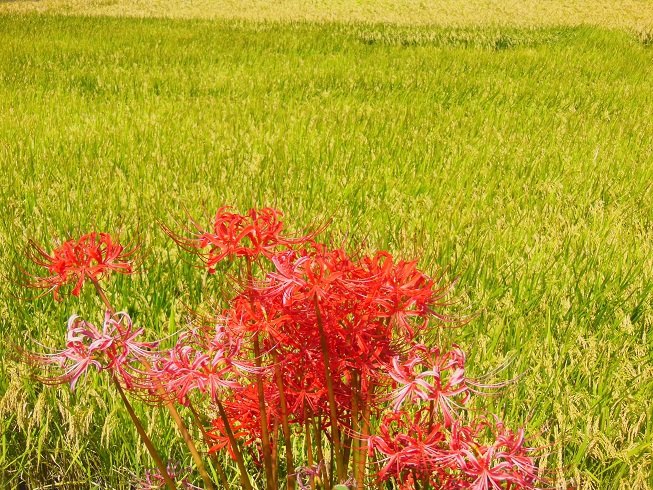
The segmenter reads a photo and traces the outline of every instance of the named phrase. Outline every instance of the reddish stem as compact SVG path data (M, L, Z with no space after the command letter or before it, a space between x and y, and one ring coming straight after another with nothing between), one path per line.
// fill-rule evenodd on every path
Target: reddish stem
M257 331L254 335L254 344L255 366L260 369L256 374L256 381L259 407L261 430L261 439L263 456L267 487L268 490L277 490L277 481L274 472L267 415L263 377L260 370L262 364L259 334ZM246 261L247 275L247 280L250 284L253 283L253 276L251 260L248 257ZM252 299L250 302L253 310L254 306Z
M325 333L317 295L314 298L314 305L316 313L322 351L325 368L326 381L330 412L330 419L332 435L334 444L336 473L339 482L345 481L346 477L343 462L342 448L338 426L337 411L332 377L330 371L330 362L326 337Z
M360 448L360 457L358 463L358 467L357 490L363 490L364 488L366 460L367 458L368 448L367 444L370 431L371 406L370 399L374 389L372 380L368 380L367 388L365 394L365 399L361 398L362 410L362 422Z
M259 371L256 374L256 381L259 407L261 430L261 438L263 455L267 486L267 490L276 490L276 479L274 475L269 432L263 380L263 378ZM257 368L261 368L261 351L258 331L254 336L254 346L255 364Z
M112 306L105 294L99 283L95 278L91 277L90 279L96 290L96 291L108 310L112 316L116 313Z
M304 399L303 406L303 410L305 430L305 441L307 449L307 464L309 468L312 468L314 464L313 455L313 451L311 438L310 417L310 408L307 407L306 399ZM315 488L315 483L314 476L310 476L310 485L312 490L316 489Z
M285 392L283 384L283 380L276 350L272 350L273 361L275 366L275 375L280 399L282 422L282 426L284 441L286 447L287 481L287 490L294 490L295 486L294 463L293 459L290 429L288 421L287 408L285 396Z
M145 431L141 423L126 396L122 387L114 374L113 373L112 379L135 426L139 435L146 446L155 463L169 490L176 490L177 488L174 482L169 475L166 467L157 452L152 442Z
M332 480L331 476L327 473L327 469L322 448L321 417L318 415L317 419L314 419L315 423L316 440L316 444L318 455L319 462L322 462L322 478L323 486L327 486L328 482Z
M242 454L236 441L230 426L229 420L223 405L219 399L216 402L220 415L224 424L225 430L233 451L235 455L241 476L241 482L243 487L247 490L253 490L252 486L249 479Z
M272 456L274 464L273 467L273 477L275 482L278 482L279 457L278 446L278 435L279 429L278 418L275 416L272 437Z
M351 419L352 417L351 426L352 431L351 448L351 455L353 472L355 481L358 482L359 478L358 474L359 468L358 462L360 458L359 450L360 442L358 438L359 424L359 395L360 381L358 373L355 370L352 374L352 408Z

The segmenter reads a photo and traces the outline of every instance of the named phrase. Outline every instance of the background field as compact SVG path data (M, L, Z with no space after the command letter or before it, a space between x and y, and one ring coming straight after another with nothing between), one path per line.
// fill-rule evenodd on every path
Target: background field
M332 21L349 23L354 22L432 25L464 27L475 26L513 26L528 27L589 25L638 29L650 29L653 25L653 3L647 0L475 0L470 1L452 0L245 0L65 0L5 0L0 5L0 11L61 13L74 15L238 19L261 21Z
M225 203L244 209L271 204L282 209L294 230L332 216L332 239L388 248L405 257L420 255L427 271L450 265L450 277L460 276L457 292L462 304L481 314L463 329L441 334L467 349L472 372L480 374L512 357L504 378L524 377L501 398L480 400L515 426L527 422L535 445L554 442L546 465L560 468L558 487L647 489L653 487L653 348L651 343L653 270L653 55L646 32L634 26L651 15L650 2L623 2L620 15L610 15L605 2L565 3L574 15L551 17L530 9L532 16L477 17L469 23L511 24L503 27L456 27L347 23L297 23L215 20L150 19L0 14L0 246L4 276L30 236L51 246L55 238L96 228L109 231L126 222L126 238L139 223L151 252L144 275L116 281L109 294L157 337L183 325L182 302L206 301L205 276L183 263L152 220L185 207L196 217ZM67 387L44 389L25 380L25 370L0 351L0 482L9 489L24 478L31 490L59 482L61 488L125 488L149 461L108 386L91 375L74 395ZM51 345L59 343L70 313L99 316L100 306L89 292L79 300L21 302L26 293L4 280L0 284L0 334L16 339L33 337ZM143 3L57 3L45 1L2 3L0 11L40 9L79 13L142 13ZM398 19L394 3L344 3L306 18L359 20L358 11L368 20ZM170 448L170 457L183 457L181 444L160 411L139 407L161 448ZM195 15L202 4L173 3L152 12L162 15ZM293 4L283 2L253 18L285 19ZM443 24L461 24L468 17L452 8ZM586 22L622 28L568 26ZM408 21L422 21L412 4ZM550 27L523 28L536 22Z

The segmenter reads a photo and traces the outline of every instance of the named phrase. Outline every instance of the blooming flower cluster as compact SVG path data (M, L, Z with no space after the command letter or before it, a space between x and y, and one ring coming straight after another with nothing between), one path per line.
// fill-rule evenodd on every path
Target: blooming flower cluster
M243 374L240 387L229 386L230 398L239 401L227 404L227 410L238 428L238 434L249 447L262 440L262 425L272 433L285 423L317 438L330 431L332 444L340 446L340 462L336 453L333 464L352 468L330 480L352 475L358 488L365 488L367 454L379 454L377 479L395 479L409 489L408 476L419 475L413 484L441 488L535 488L538 476L531 449L524 446L523 430L517 438L498 421L493 425L486 419L465 426L458 417L477 383L465 377L465 353L456 345L448 352L418 343L424 332L452 319L442 313L451 288L419 271L416 261L398 260L383 250L369 256L351 257L343 248L330 249L309 236L291 241L282 238L282 228L276 220L273 233L266 234L266 247L242 247L242 239L248 232L261 237L259 212L252 210L248 216L236 216L219 211L214 227L216 234L193 239L211 272L220 259L244 256L249 273L243 289L223 313L225 330L240 340L242 357L248 360L260 355L264 404L257 403L254 377ZM229 446L221 423L214 423L214 431L221 447ZM381 416L380 434L371 434L370 419L372 415ZM225 218L247 232L225 234ZM495 444L483 444L483 437L495 430ZM282 443L279 437L268 441L274 454ZM251 264L261 264L260 258L269 259L255 274ZM263 451L253 452L253 457L264 465ZM261 344L257 352L251 349L255 340ZM215 253L217 243L221 243L219 255Z
M114 314L97 280L110 272L131 273L130 254L104 234L90 233L77 241L69 240L51 254L41 253L38 262L51 274L37 279L35 287L52 287L56 296L62 284L76 283L71 293L78 295L85 277L93 281L108 309L101 330L73 315L69 321L66 350L50 354L30 354L31 360L60 371L57 375L40 378L47 383L70 382L72 387L91 366L100 371L110 371L128 391L144 391L167 405L182 430L174 404L189 408L199 426L208 456L225 450L237 464L243 488L251 488L248 465L263 469L268 490L280 489L283 479L288 489L343 484L361 490L372 484L392 480L402 489L493 490L536 489L542 482L536 462L536 450L526 445L523 428L512 432L496 416L482 413L472 421L462 412L479 383L466 377L466 355L456 344L449 351L427 344L428 332L456 320L445 313L452 286L421 271L416 260L400 260L384 250L359 256L318 242L314 232L294 239L285 235L281 212L270 208L253 209L243 216L220 207L208 231L195 222L179 234L164 226L164 230L183 248L200 256L208 272L214 273L219 262L229 259L229 265L241 260L237 294L209 321L195 321L168 350L156 350L158 343L135 340L144 330L134 328L127 313ZM157 473L148 473L143 488L174 487L175 468L165 468L159 458ZM207 489L213 487L191 439L187 431L185 437ZM298 454L292 438L301 434L306 454ZM218 472L226 485L225 472L214 457Z
M377 475L379 481L395 479L402 489L413 489L419 483L422 488L455 489L485 490L494 489L525 489L536 488L536 484L540 479L534 456L534 449L526 446L523 428L514 433L497 419L493 423L484 417L466 425L457 420L448 427L434 420L433 413L425 407L410 413L403 411L388 414L382 420L377 435L370 436L369 447L383 456L379 461L382 466Z
M240 350L240 345L238 340L231 342L223 326L219 325L211 330L191 329L180 336L175 346L161 355L158 360L150 375L159 381L167 394L172 395L181 403L185 402L189 393L194 390L204 394L208 394L211 399L218 399L223 388L238 388L242 386L236 380L239 375L239 370L249 370L247 361L241 362L234 357Z

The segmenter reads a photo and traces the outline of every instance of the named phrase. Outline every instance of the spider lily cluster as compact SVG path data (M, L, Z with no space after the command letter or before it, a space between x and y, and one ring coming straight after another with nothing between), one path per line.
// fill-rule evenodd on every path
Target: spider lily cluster
M242 488L293 489L339 488L464 489L534 489L543 483L536 462L535 450L527 445L523 429L510 430L496 416L485 414L470 416L464 405L483 386L465 375L465 352L455 344L448 352L424 343L428 332L456 319L443 313L451 287L419 270L416 261L399 260L383 250L368 256L352 256L341 248L331 248L317 241L317 232L299 237L285 236L281 213L269 207L240 215L223 206L207 230L194 221L177 231L164 225L163 229L181 248L200 257L210 275L224 265L236 268L235 294L224 306L208 315L197 315L170 349L161 349L158 342L139 341L144 329L134 327L127 312L115 312L100 282L112 272L132 274L134 251L126 250L107 234L92 233L63 243L51 253L33 243L31 258L48 273L32 277L31 286L50 289L60 301L62 290L78 296L85 281L91 281L106 310L100 328L74 315L69 319L65 350L43 354L21 350L26 360L42 368L38 379L47 384L70 383L72 390L89 369L108 372L156 465L139 484L143 488L192 488L186 469L180 478L177 465L165 465L135 414L126 393L166 405L187 445L206 489L229 487L234 475ZM201 440L193 438L177 408L197 427ZM225 467L215 455L224 451L234 463ZM210 464L220 481L213 482L206 467Z

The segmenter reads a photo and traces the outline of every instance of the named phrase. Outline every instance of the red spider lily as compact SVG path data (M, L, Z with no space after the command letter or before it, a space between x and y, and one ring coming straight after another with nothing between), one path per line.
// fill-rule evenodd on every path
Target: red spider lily
M349 336L359 333L362 337L344 345L365 344L364 337L374 330L379 338L388 338L393 330L409 339L415 335L411 319L416 318L424 328L429 318L438 315L433 309L446 294L449 288L435 289L435 282L417 270L415 262L399 262L395 264L389 253L379 252L374 257L353 261L340 249L326 252L323 246L313 244L311 250L291 251L273 255L270 260L276 269L267 275L267 283L259 288L259 296L271 299L276 298L277 310L300 310L314 313L313 300L317 298L324 317L334 326L333 334Z
M417 320L420 328L425 328L430 317L435 317L441 320L449 320L446 316L437 313L432 307L446 305L440 301L446 297L450 290L452 285L440 289L436 289L436 281L417 269L417 261L399 261L395 263L393 258L388 252L378 252L376 255L364 261L365 272L371 277L377 277L374 286L373 295L369 294L369 281L365 286L364 291L367 299L376 305L376 315L381 318L389 318L394 325L410 337L414 337L414 326L410 320Z
M239 430L242 431L242 436L247 438L246 445L261 439L261 421L260 408L258 402L257 388L255 384L250 384L245 387L232 391L231 396L225 401L224 405L226 410L229 415L230 420L238 421L239 425ZM272 383L267 383L264 387L265 392L267 423L268 429L272 431L274 424L274 419L279 416L279 397L276 384Z
M324 366L320 359L312 359L304 352L287 354L283 358L282 371L287 398L290 403L289 410L296 420L302 421L304 417L304 403L314 413L325 413L327 408L327 391L324 380Z
M59 293L60 288L66 285L75 284L70 294L79 297L85 278L96 282L111 272L126 274L133 274L132 266L134 255L139 246L129 250L113 240L109 234L105 233L92 232L77 239L68 239L50 253L46 252L44 248L33 241L30 241L31 248L28 253L29 258L38 265L46 268L49 274L45 276L34 276L28 273L34 280L26 286L31 287L53 290L55 299L60 302Z
M57 384L70 383L73 391L79 378L92 366L99 371L110 370L122 380L129 390L140 383L140 372L130 364L143 359L152 359L154 355L151 350L157 347L157 342L140 342L135 339L144 332L142 328L134 329L131 319L127 313L120 312L113 315L107 310L101 330L75 314L69 318L65 350L49 354L25 353L28 360L46 367L53 367L57 370L63 370L63 373L49 377L38 377L44 384Z
M169 476L173 479L180 490L201 490L201 488L191 484L188 479L192 471L191 467L182 467L180 462L174 463L171 460L168 464L166 469ZM147 469L144 478L137 480L136 483L138 490L156 490L165 488L166 484L164 478L158 469Z
M209 449L210 454L221 450L226 447L232 459L237 460L236 454L230 442L224 423L221 419L216 419L212 421L213 428L208 433L209 437L216 443ZM243 438L249 434L246 430L241 429L239 425L234 426L233 422L231 428L236 439ZM238 424L238 421L233 421L237 424ZM252 442L251 438L248 443Z
M399 478L403 473L412 472L429 475L434 472L442 473L448 469L451 458L448 457L445 430L441 424L425 423L424 419L430 418L428 412L421 409L412 416L404 412L385 415L379 428L379 435L370 436L368 443L370 452L375 450L385 456L381 461L386 464L377 474L379 481L386 480L393 476Z
M372 259L351 260L342 248L327 252L324 246L311 243L307 249L278 252L269 258L275 269L267 274L265 282L246 286L245 291L232 302L232 309L225 312L230 329L242 335L248 332L261 333L265 351L274 351L282 368L281 375L287 396L289 416L302 423L305 401L314 415L328 419L329 410L323 352L318 325L317 301L323 327L337 411L343 424L348 427L347 418L352 416L352 397L355 391L361 404L359 418L365 405L372 402L373 393L369 390L372 383L378 388L388 383L380 369L401 352L401 344L412 329L404 328L409 321L395 322L388 310L399 301L407 303L402 307L406 317L414 315L410 312L419 307L423 317L432 314L425 308L436 296L432 281L422 274L409 275L397 273L397 266L389 254L379 253ZM388 279L397 276L413 283L410 287L399 279ZM412 302L404 299L411 294L416 298ZM396 288L407 291L398 296ZM358 386L351 384L354 376L357 380ZM405 270L405 264L400 262L400 269Z
M321 429L332 426L331 442L338 447L338 430L361 441L356 447L384 455L378 477L406 482L409 474L416 478L415 487L430 482L439 489L472 488L481 473L475 469L490 457L495 472L507 470L496 478L529 489L530 473L535 467L530 456L520 450L519 435L501 435L502 446L485 451L479 441L479 428L460 425L455 411L467 402L473 387L488 387L465 378L465 355L457 345L448 353L416 343L416 337L434 320L440 324L453 320L440 312L451 289L420 271L416 261L395 260L389 253L381 251L369 257L353 259L342 249L329 250L311 239L292 241L279 238L282 226L272 217L250 212L249 216L236 215L219 210L214 233L208 234L198 228L194 238L180 244L189 248L209 248L206 260L212 273L217 263L227 256L246 257L250 262L260 255L268 258L273 269L256 282L250 272L241 292L224 313L227 330L247 344L250 339L261 345L253 351L244 349L240 355L257 356L257 383L264 381L268 431L272 424L280 425L279 398L284 394L283 422L304 425L319 421ZM232 389L233 401L224 402L240 436L248 438L248 444L261 439L261 406L252 379L247 387ZM387 419L377 436L368 434L370 413L378 413L389 399L396 414ZM428 402L428 408L419 408L413 418L401 410L406 402ZM226 434L217 427L218 449L230 444ZM396 389L386 396L378 394L392 384ZM364 470L355 469L355 478L364 480ZM365 458L358 457L357 466L365 467Z
M284 227L281 212L272 208L252 209L245 215L229 212L230 206L223 206L217 212L210 231L206 231L198 224L192 221L193 229L187 229L193 236L189 238L180 236L164 226L164 230L183 248L189 251L209 248L203 255L209 273L214 273L216 265L226 257L245 257L249 259L254 259L261 255L269 258L279 247L291 247L310 240L315 234L297 238L291 238L281 235Z
M284 327L291 319L279 305L272 301L268 301L258 295L256 291L248 291L247 293L237 297L231 302L232 308L224 311L223 315L227 320L230 331L242 337L253 334L262 334L275 342L284 343L290 339L284 333Z
M261 424L257 390L254 384L249 385L232 391L231 395L223 404L230 421L234 437L243 441L243 445L251 448L253 444L261 439ZM210 448L210 452L216 452L226 447L233 459L237 459L235 452L231 445L223 420L219 418L212 421L212 427L209 431L209 437L217 443ZM267 423L269 430L272 430L273 424L272 420L279 415L277 406L278 396L275 385L271 382L265 386L267 401L273 403L267 407ZM261 461L260 452L249 451L255 463L260 465Z

